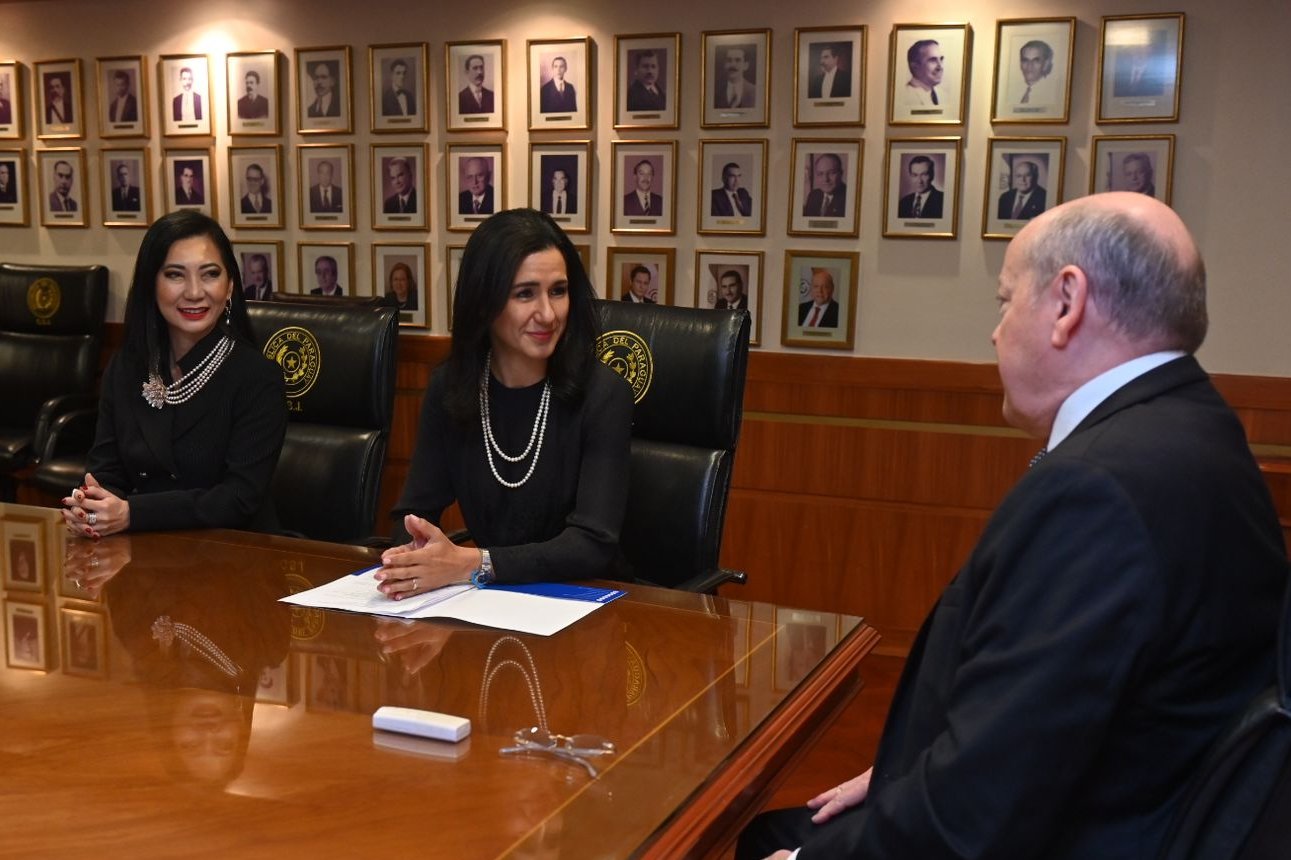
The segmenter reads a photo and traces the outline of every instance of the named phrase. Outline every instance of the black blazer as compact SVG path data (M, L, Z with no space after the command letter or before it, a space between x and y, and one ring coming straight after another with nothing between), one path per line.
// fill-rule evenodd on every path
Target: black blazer
M929 191L919 218L943 218L944 200L944 195L942 191L932 186ZM914 218L914 208L915 194L911 193L901 198L898 205L898 218Z
M666 110L666 95L660 82L655 84L655 92L651 93L639 80L633 80L629 87L627 94L627 111L661 111Z
M540 88L540 113L572 113L577 111L577 98L574 86L567 81L562 92L558 92L554 81L549 81Z
M1019 220L1028 220L1044 213L1047 194L1043 187L1036 186L1026 201L1019 216ZM1011 189L1000 196L997 213L998 218L1011 220L1014 203L1017 193L1016 189Z
M818 322L816 327L838 327L839 305L837 301L831 299L829 303L825 306L825 310ZM807 322L809 313L814 305L813 301L799 303L798 314L798 326L804 326Z

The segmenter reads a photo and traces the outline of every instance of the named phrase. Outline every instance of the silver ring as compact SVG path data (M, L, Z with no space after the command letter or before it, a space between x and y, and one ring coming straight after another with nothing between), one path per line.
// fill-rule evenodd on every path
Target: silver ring
M414 577L411 581L413 591L417 590L418 584L417 586L418 580Z
M87 564L91 567L96 567L100 566L100 559L97 557L92 557Z
M96 525L97 521L97 512L92 511L87 514L86 521L88 525L92 526Z

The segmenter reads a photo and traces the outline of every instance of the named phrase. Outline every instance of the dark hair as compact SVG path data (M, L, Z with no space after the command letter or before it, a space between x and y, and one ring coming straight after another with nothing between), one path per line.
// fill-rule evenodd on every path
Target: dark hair
M450 415L464 424L478 418L479 380L491 345L491 325L507 305L515 276L524 260L531 255L554 247L564 258L569 284L569 313L564 331L547 366L553 394L565 402L577 402L583 394L595 357L595 341L601 330L593 303L593 288L576 249L561 228L549 216L534 209L520 208L499 212L481 223L473 232L465 247L454 292L453 317L445 406Z
M931 157L923 155L917 155L911 158L907 166L907 172L912 172L913 167L917 164L927 164L929 171L929 179L932 180L936 178L936 171L935 164Z
M128 367L141 379L147 376L153 366L168 367L171 360L169 333L156 301L156 280L172 245L179 240L205 236L214 242L231 281L231 326L221 311L216 327L249 345L255 341L246 308L241 275L230 241L217 221L195 210L180 210L162 217L151 225L144 236L138 253L124 311L124 328L121 354Z

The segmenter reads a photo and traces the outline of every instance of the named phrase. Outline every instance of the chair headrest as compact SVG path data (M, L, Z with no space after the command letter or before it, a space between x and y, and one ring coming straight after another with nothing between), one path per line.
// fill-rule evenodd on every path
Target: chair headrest
M101 334L104 324L108 295L108 270L103 266L34 266L0 263L0 330L38 334L71 335Z
M597 300L603 333L598 343L598 356L632 383L636 402L633 420L633 437L734 451L739 432L750 334L750 316L746 310L728 311Z
M283 368L291 421L384 429L389 429L392 411L397 339L397 309L356 304L335 304L248 302L247 307L257 345Z

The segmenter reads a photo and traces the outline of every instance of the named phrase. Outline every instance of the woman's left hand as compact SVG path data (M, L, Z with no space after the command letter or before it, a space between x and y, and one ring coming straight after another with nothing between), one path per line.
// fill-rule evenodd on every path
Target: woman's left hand
M480 565L480 550L453 544L435 524L411 514L405 517L405 527L413 542L384 551L382 558L382 568L375 575L382 593L396 600L431 591L447 585L467 582Z
M86 473L84 485L74 490L70 496L62 499L64 521L71 534L95 539L127 530L130 522L129 503L102 487L91 473Z

